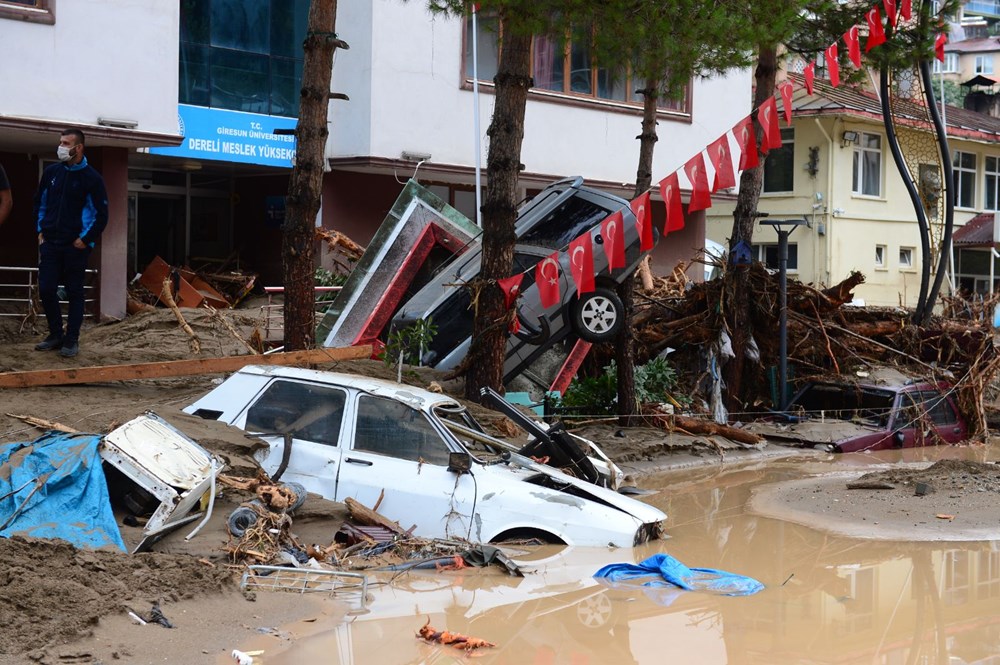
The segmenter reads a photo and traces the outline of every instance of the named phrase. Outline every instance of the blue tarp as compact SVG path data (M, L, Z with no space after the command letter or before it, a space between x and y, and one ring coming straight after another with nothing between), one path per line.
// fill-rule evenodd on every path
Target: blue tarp
M762 590L764 586L758 581L748 577L719 570L703 568L689 568L676 559L666 554L656 554L637 564L627 564L623 563L607 565L595 573L594 578L607 580L612 586L632 588L676 586L686 590L707 591L722 595L750 595Z
M98 448L101 436L91 434L69 434L52 431L33 441L0 445L0 537L19 536L65 540L78 547L95 548L113 544L124 551L125 547L113 513Z

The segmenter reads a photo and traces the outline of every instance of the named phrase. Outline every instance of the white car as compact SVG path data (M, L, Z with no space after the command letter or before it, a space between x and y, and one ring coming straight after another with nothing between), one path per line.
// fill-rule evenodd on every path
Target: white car
M339 502L350 497L388 517L419 536L489 542L525 538L583 546L631 546L659 537L666 515L654 507L510 451L508 446L487 436L463 406L450 397L409 386L359 376L286 367L252 366L242 369L186 409L188 413L221 421L258 435L270 445L257 455L263 469L276 480L301 483L307 490ZM606 473L614 475L618 470L600 461L591 460Z

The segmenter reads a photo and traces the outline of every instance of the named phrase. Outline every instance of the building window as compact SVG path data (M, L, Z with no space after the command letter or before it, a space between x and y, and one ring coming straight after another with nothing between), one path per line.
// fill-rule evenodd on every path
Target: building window
M933 73L957 73L959 70L958 65L959 61L957 53L945 53L944 63L936 59L934 60L933 69Z
M779 244L752 244L752 250L753 254L757 261L763 262L768 269L780 270ZM787 271L794 272L798 270L797 259L797 243L788 243L788 254Z
M984 74L988 75L993 74L993 55L982 55L976 56L975 63L975 74Z
M48 24L55 24L55 0L0 0L0 19L9 19Z
M767 193L780 192L792 192L794 187L793 165L794 157L794 128L781 129L782 148L770 151L764 163L763 192Z
M886 264L885 262L886 258L886 249L887 249L885 245L875 245L875 268L885 268Z
M1000 157L986 156L985 161L985 209L990 210L1000 210Z
M634 91L645 86L643 81L635 80L627 69L607 69L594 64L589 45L590 37L584 32L574 32L567 36L535 36L532 41L531 69L534 85L531 91L542 94L553 93L575 99L624 103L631 105L643 105L643 96ZM496 17L478 15L477 20L477 72L480 82L492 82L497 72L499 60L499 23ZM663 111L690 116L690 86L686 86L680 99L658 98L658 108ZM467 79L471 81L473 74L472 43L472 21L466 21L464 71Z
M901 247L899 250L899 267L902 269L906 269L913 268L914 264L913 262L914 248L910 247Z
M976 154L956 151L953 158L954 184L956 192L955 201L956 206L964 208L973 208L975 203Z
M309 0L180 0L180 79L179 102L187 104L280 116L297 117L303 58L302 44L306 31Z
M852 191L856 194L867 196L880 196L881 164L881 135L861 131L859 144L854 148L853 162Z

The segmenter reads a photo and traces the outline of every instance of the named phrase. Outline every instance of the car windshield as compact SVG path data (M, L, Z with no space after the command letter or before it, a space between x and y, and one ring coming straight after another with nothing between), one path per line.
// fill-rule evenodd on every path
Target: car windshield
M893 391L847 384L832 384L817 383L809 385L794 401L788 409L794 412L802 412L812 418L828 418L857 421L884 427L888 426L895 396Z
M579 196L575 196L566 200L551 211L518 240L519 243L560 250L566 248L569 243L601 222L610 213L606 209Z
M457 404L442 404L434 407L433 413L469 451L479 456L499 456L506 448L514 448L496 440L484 433L481 426L463 405Z

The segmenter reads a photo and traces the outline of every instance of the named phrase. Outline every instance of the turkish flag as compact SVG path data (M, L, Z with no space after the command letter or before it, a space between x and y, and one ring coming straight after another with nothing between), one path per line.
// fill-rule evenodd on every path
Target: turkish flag
M685 224L678 177L676 171L659 182L659 186L666 210L666 219L664 229L664 235L684 228Z
M740 161L738 167L741 171L746 169L755 168L759 165L758 150L756 140L756 134L751 117L748 116L736 126L734 128L734 134L740 147L741 151Z
M804 71L804 82L808 96L813 94L815 74L815 62L809 62Z
M652 219L650 201L650 194L648 191L630 202L630 207L636 218L636 226L640 241L640 252L652 250L654 245Z
M877 6L873 6L866 14L866 19L869 29L869 33L866 40L865 51L866 53L876 46L885 43L886 39L880 13Z
M883 0L884 9L890 23L894 28L897 24L896 7L896 0Z
M903 20L908 21L911 19L912 13L912 0L901 0L900 9L900 16Z
M859 35L857 25L851 27L848 31L844 33L843 38L848 48L848 56L854 67L859 69L861 66L861 57Z
M710 208L712 204L709 188L705 163L703 154L700 152L685 163L684 169L692 185L692 193L688 208L688 213Z
M510 310L520 293L521 285L524 275L522 273L508 278L498 280L497 283L503 292L505 308Z
M568 252L570 261L571 275L576 286L578 296L594 291L595 287L592 240L589 231L570 242Z
M601 235L603 242L603 248L608 261L609 270L625 267L624 224L624 219L621 211L619 210L606 218L601 224Z
M763 137L760 148L765 152L782 147L782 143L778 118L778 114L775 97L773 95L758 108L758 120L763 130Z
M733 166L728 135L728 133L722 136L710 145L708 149L709 156L715 171L712 192L722 189L736 186L735 175L733 171Z
M935 43L935 58L944 63L945 57L944 47L948 40L946 33L939 33L936 38Z
M793 84L789 81L785 81L779 88L783 104L783 111L787 125L791 126L792 120L792 102Z
M554 252L536 265L536 277L535 281L538 288L540 302L543 308L548 308L560 303L559 260L559 252Z
M839 74L838 47L836 43L832 43L825 51L825 60L831 85L834 87L839 87Z

